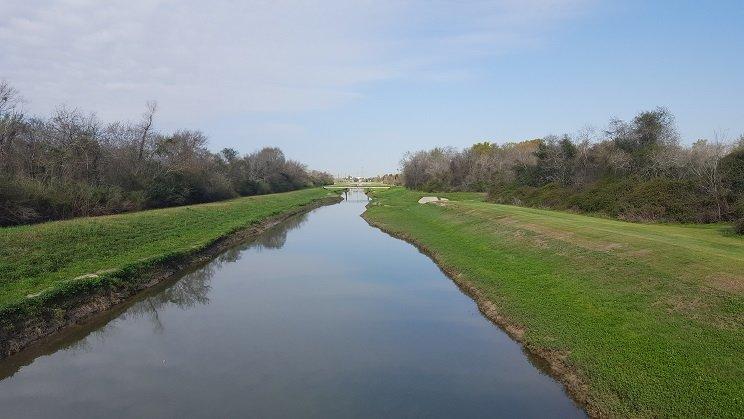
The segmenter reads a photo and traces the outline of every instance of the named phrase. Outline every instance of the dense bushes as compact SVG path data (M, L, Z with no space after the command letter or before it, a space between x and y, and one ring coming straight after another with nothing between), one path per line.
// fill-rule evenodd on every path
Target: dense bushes
M489 196L493 202L538 207L544 207L590 213L602 214L630 221L654 221L673 220L683 222L710 222L718 220L712 202L707 202L695 189L695 185L690 181L660 178L645 180L634 178L613 178L602 180L583 189L569 188L556 183L550 183L539 187L497 184L489 190Z
M723 187L731 191L744 191L744 136L742 142L729 154L723 157L720 162L720 169L723 182ZM740 208L744 212L744 206ZM744 194L740 198L744 199Z
M1 178L0 183L0 225L9 225L40 220L69 218L86 215L101 215L129 211L144 207L144 199L142 193L123 191L120 187L107 185L90 185L78 182L52 182L46 183L33 179L15 179Z
M243 157L230 148L216 154L207 150L207 138L201 132L183 130L168 134L158 133L152 128L156 106L150 103L140 122L102 124L92 115L85 115L76 110L61 108L50 118L27 118L20 112L18 94L6 84L0 82L0 226L4 226L91 215L111 214L126 211L214 201L233 197L286 191L334 182L330 174L306 170L304 165L286 158L279 148L266 148Z
M744 138L734 144L700 140L688 147L680 146L672 117L664 108L641 113L631 122L613 120L601 139L592 139L586 131L577 138L549 136L545 138L501 145L483 142L459 152L449 147L407 154L402 161L403 182L407 187L425 191L454 190L488 191L490 200L500 203L552 208L602 214L627 220L646 221L713 222L744 217Z
M736 233L740 235L744 235L744 217L743 217L736 220L734 227Z

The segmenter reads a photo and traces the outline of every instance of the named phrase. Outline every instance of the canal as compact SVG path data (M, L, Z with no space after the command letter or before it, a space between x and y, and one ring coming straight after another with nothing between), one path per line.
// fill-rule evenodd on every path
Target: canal
M297 216L265 232L257 240L233 248L207 264L148 291L128 303L0 362L0 417L496 417L583 417L585 413L568 398L560 384L542 371L513 340L481 315L474 302L413 246L369 226L360 216L368 200L360 190L352 190L344 202Z

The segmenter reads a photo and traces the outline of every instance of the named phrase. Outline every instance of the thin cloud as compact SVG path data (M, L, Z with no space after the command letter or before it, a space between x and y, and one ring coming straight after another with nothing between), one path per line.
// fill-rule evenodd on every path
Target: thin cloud
M359 96L362 86L375 82L411 78L442 80L468 73L467 60L484 55L493 55L539 42L552 23L575 17L588 7L586 1L506 1L500 2L400 1L232 1L116 0L103 2L83 0L52 1L6 0L0 8L0 78L5 78L22 91L32 111L44 113L61 103L97 111L103 119L118 119L138 114L146 100L158 99L162 117L174 123L228 113L309 111L339 106Z

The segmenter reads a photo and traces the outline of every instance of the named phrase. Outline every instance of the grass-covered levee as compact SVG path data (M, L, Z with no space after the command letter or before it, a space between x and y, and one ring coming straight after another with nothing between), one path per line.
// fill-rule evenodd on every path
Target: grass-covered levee
M238 239L263 223L316 206L339 200L338 194L318 188L283 193L241 198L219 202L98 217L89 217L31 225L0 228L0 358L19 349L30 342L76 321L78 317L103 309L143 288L154 284L159 278L152 276L155 270L166 267L171 270L189 264L194 257L208 251L220 251L215 247L229 238Z
M436 194L450 199L444 203L417 204L418 199L429 194L397 188L386 191L376 191L364 217L371 223L392 234L415 243L478 300L481 309L533 352L550 361L555 373L575 397L586 404L590 414L619 417L743 417L744 410L744 238L734 235L729 224L690 225L670 224L640 224L563 212L486 203L483 194L469 193Z

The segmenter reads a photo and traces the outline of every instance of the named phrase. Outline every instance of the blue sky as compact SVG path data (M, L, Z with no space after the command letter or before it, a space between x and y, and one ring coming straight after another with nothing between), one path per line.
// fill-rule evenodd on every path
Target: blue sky
M101 119L135 119L150 98L159 101L158 127L165 130L181 127L202 129L210 138L211 148L231 147L246 153L264 145L278 145L291 157L337 174L369 175L396 170L403 152L441 145L461 147L483 140L505 142L576 131L590 125L601 131L611 117L630 118L638 111L666 105L675 115L684 141L720 135L732 139L744 133L744 1L601 1L581 0L477 1L309 1L237 2L130 1L124 2L11 0L0 5L0 15L9 16L0 23L0 75L23 92L28 112L45 114L61 103L97 113Z

